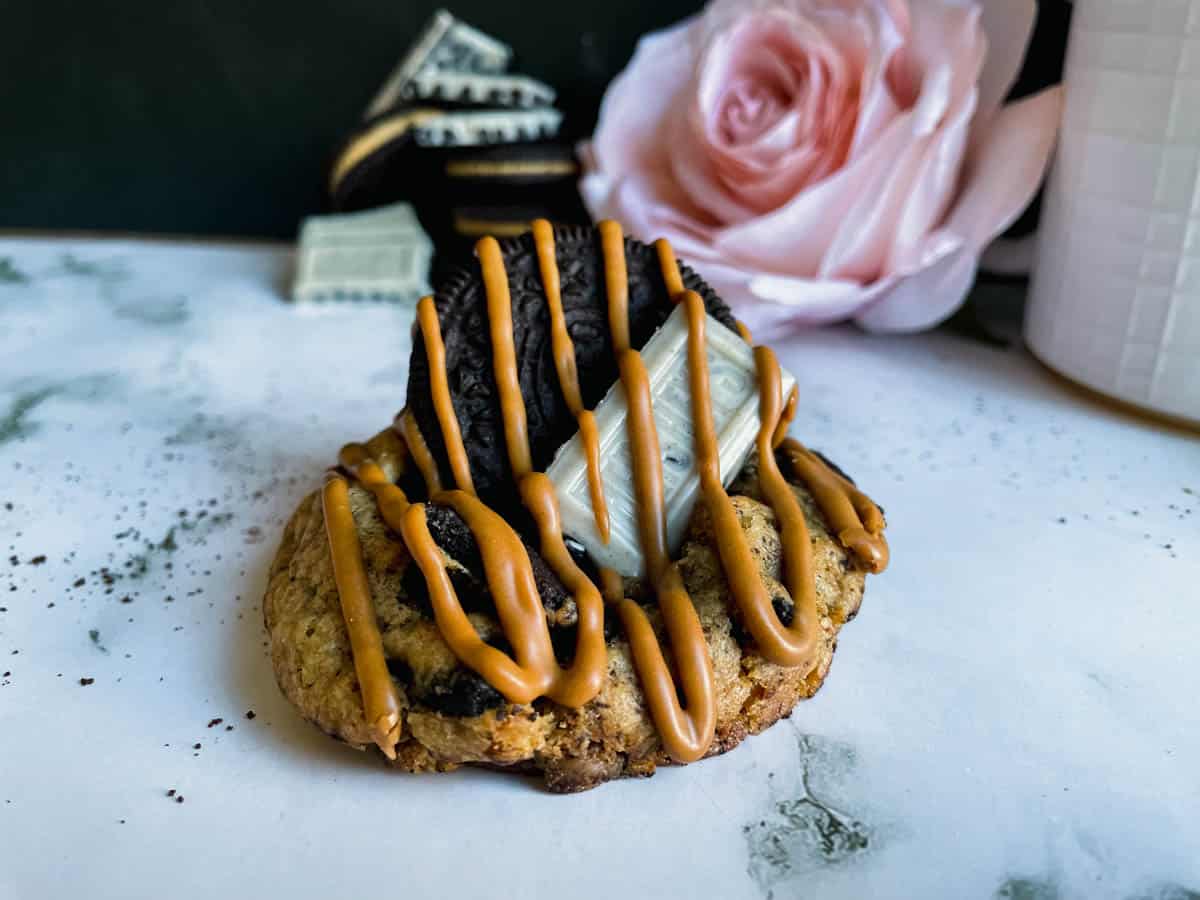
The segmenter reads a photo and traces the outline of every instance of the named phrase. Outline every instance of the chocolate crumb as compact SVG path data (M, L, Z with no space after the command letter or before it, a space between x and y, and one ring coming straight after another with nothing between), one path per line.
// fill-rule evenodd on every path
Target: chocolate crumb
M166 793L167 798L168 797L174 797L177 793L176 789L169 789Z
M223 720L222 718L214 718L208 722L207 728L212 728L221 724L222 724Z
M201 749L201 743L196 743L192 746L194 750L198 750Z
M81 577L74 582L72 586L77 588L82 586L86 584L86 579Z
M29 561L29 565L39 566L46 562L47 558L44 554L33 557Z
M175 801L176 803L180 804L184 803L184 796L180 794L176 796Z
M234 730L234 726L231 724L225 726L225 731L229 732Z
M245 715L245 719L252 720L256 718L256 714L253 710L249 710Z
M95 681L95 679L90 677L82 677L78 680L81 686L87 686L92 685Z

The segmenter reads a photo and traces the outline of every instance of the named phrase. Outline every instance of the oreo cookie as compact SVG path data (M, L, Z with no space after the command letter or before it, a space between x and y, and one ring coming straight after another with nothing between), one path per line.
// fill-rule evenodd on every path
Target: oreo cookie
M415 41L369 106L365 119L334 154L329 177L329 204L334 212L352 212L399 202L411 203L438 250L437 269L465 254L479 234L510 235L526 230L533 218L582 223L589 221L576 189L579 169L572 143L562 139L563 118L553 86L512 70L512 49L440 10Z
M520 507L508 460L498 391L494 376L485 291L477 262L452 271L435 295L452 401L466 447L475 490L486 503L520 522ZM532 234L500 241L512 300L512 314L519 383L525 403L533 468L544 471L559 447L574 434L577 426L560 388L552 352L550 319ZM558 226L554 230L566 325L573 342L583 402L592 409L619 377L608 322L604 265L598 232L590 227ZM640 349L673 310L655 248L626 237L625 248L629 292L628 309L631 346ZM407 403L437 463L444 484L455 484L432 401L428 358L420 335L415 333L409 375ZM737 327L728 307L698 275L681 264L684 285L703 297L708 313L734 332Z

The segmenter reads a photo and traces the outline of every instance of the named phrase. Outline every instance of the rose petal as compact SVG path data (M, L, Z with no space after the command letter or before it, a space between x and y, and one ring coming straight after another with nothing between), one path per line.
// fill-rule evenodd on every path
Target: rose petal
M920 79L919 93L911 110L897 119L907 121L912 133L905 147L885 165L872 161L873 176L859 188L861 195L843 218L818 271L819 276L872 280L889 271L898 262L911 257L931 227L941 219L955 187L975 103L975 83L986 53L977 7L954 8L928 2L913 8L912 31L904 50L905 62Z
M869 50L871 57L864 68L860 91L860 109L849 156L852 160L871 145L878 135L901 111L888 84L887 74L897 53L907 39L910 26L906 5L896 2L886 15L880 15L875 22L875 32Z
M857 200L865 195L871 182L885 175L895 160L901 158L911 141L910 112L895 119L866 154L824 180L809 187L773 212L718 230L715 234L715 250L733 261L752 261L758 270L776 273L808 273L814 276L837 233L836 224L843 222Z
M1001 3L994 2L984 3L982 11L982 26L988 41L987 59L979 80L979 107L981 118L988 119L1003 102L1020 72L1037 14L1035 0L1005 0Z
M729 303L734 312L752 332L758 342L782 338L803 328L844 320L888 288L892 281L883 281L865 287L855 282L815 279L777 275L758 275L712 261L703 262L680 256L690 265Z
M1062 88L1056 86L1003 107L995 114L986 130L973 141L964 172L964 187L945 225L946 229L960 236L977 250L1010 225L1027 206L1040 184L1054 146L1062 109Z
M933 136L912 182L912 186L897 219L884 271L896 271L911 268L923 245L927 244L930 231L942 221L955 198L976 106L973 96L947 118L943 125Z
M945 257L935 264L899 281L887 292L855 317L856 323L867 330L875 332L912 332L927 329L943 321L963 303L974 282L978 256L965 247Z
M664 135L662 124L670 111L678 105L677 95L687 83L693 70L695 55L690 41L695 21L694 17L661 31L646 35L639 41L629 65L610 83L602 101L592 147L598 167L613 172L625 172L652 163L653 158L661 154Z

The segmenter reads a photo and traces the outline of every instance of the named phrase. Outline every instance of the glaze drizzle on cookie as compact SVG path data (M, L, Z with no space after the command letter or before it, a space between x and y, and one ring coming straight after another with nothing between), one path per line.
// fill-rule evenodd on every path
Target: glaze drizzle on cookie
M361 688L365 717L377 744L389 758L394 758L401 727L400 705L395 686L387 669L382 643L355 523L350 505L346 479L335 473L328 473L322 493L323 514L342 613L348 632L355 669Z
M708 753L716 728L716 702L712 664L700 619L667 549L661 459L647 376L640 354L630 346L624 236L615 221L598 225L604 265L610 334L628 407L627 425L641 544L685 702L681 703L673 675L645 609L624 595L621 577L602 570L603 595L575 562L565 546L553 484L532 466L524 403L519 386L508 281L499 245L490 237L476 244L488 307L489 332L510 467L523 502L538 527L541 554L576 601L578 633L574 659L567 669L557 663L527 552L515 530L474 494L467 454L452 402L436 307L431 296L420 302L417 315L430 367L431 394L456 489L444 490L436 464L412 415L403 412L396 423L434 502L450 506L463 518L475 538L502 629L514 652L512 657L483 642L461 608L445 568L445 558L427 528L424 504L410 502L358 445L349 445L340 456L340 465L376 497L383 519L404 541L425 578L439 631L456 656L510 701L524 705L543 695L565 706L580 707L600 692L609 660L603 637L604 600L617 606L650 712L666 751L675 761L690 762ZM793 620L785 626L776 613L720 475L705 346L706 310L700 296L685 289L671 246L661 239L655 245L668 295L687 309L688 361L701 497L712 519L720 557L747 631L766 660L808 671L815 665L822 633L817 613L811 543L800 504L777 466L777 449L808 488L841 542L870 571L880 571L888 561L883 516L870 499L796 441L784 438L798 401L796 389L783 401L778 363L769 347L755 347L762 423L756 441L760 485L780 524L785 582L794 602ZM353 577L353 556L361 557L349 515L332 514L327 500L326 523L367 715L385 752L393 755L400 721L388 718L387 689L395 695L363 579ZM580 395L573 348L563 315L552 227L541 220L532 229L551 320L552 349L561 388L587 447L590 491L598 526L608 529L593 423ZM362 621L369 610L375 641Z

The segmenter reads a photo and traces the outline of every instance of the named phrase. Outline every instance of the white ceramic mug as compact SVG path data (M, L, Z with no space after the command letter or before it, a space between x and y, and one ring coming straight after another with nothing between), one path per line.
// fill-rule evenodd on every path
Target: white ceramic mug
M1200 424L1200 0L1085 0L1076 3L1065 71L1066 104L1058 154L1046 191L1025 328L1026 343L1044 363L1071 379L1118 399Z

